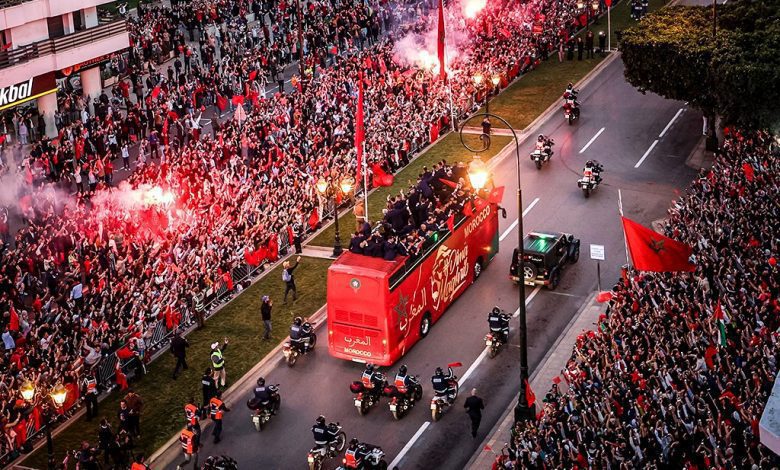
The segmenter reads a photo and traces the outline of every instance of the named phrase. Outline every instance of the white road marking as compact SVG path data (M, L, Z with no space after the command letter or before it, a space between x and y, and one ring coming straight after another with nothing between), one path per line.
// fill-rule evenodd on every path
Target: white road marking
M519 219L516 219L502 234L499 239L499 241L503 241L512 231L519 223ZM539 202L539 198L535 198L527 208L523 211L522 216L525 217L535 205Z
M486 346L481 353L458 381L459 388L461 388L463 384L473 372L479 365L488 353L488 349ZM541 286L537 286L526 298L525 304L527 306L541 289ZM518 308L513 315L513 319L519 316L520 309ZM519 286L519 288L524 288L524 286Z
M579 152L581 154L586 151L589 146L601 135L605 129L603 126L586 144Z
M680 108L676 114L674 116L669 122L659 135L659 138L662 138L669 129L684 110L684 108Z
M532 292L526 297L526 302L525 300L526 307L530 303L540 290L541 290L542 286L536 286ZM513 315L513 319L519 316L520 311L519 307Z
M399 464L399 463L414 444L416 441L428 427L431 423L429 421L425 421L413 436L402 449L392 462L389 464L388 468L392 468Z
M478 357L472 364L469 368L458 381L459 388L463 386L462 385L468 378L488 353L488 349L489 348L485 347Z
M656 138L653 142L649 148L635 165L634 168L639 168L639 167L644 161L657 144L659 142Z

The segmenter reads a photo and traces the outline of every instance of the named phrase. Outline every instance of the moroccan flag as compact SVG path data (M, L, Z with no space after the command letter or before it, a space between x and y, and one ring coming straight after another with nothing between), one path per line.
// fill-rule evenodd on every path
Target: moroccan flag
M688 261L692 252L692 247L659 234L625 217L621 217L629 251L635 268L641 271L668 272L686 271L693 272L696 266Z
M373 181L373 187L381 187L392 186L394 182L394 178L392 174L385 172L380 165L376 163L372 165L371 169L374 174Z
M319 213L317 208L315 208L309 218L308 223L312 231L315 230L319 222Z
M447 186L451 187L451 188L455 189L458 187L458 183L455 182L451 180L442 178L439 178L439 181Z
M493 188L488 196L488 202L495 204L500 204L502 201L505 188L503 185L499 187Z
M526 396L526 402L528 407L529 407L533 406L536 400L536 399L535 395L527 379L525 379L526 388L525 392Z
M721 346L726 346L726 328L725 330L726 319L719 299L718 301L713 314L718 330L718 341Z
M470 201L466 201L466 202L463 209L463 213L465 216L469 216L469 217L474 215L474 210L472 201L468 200Z
M217 95L216 102L218 109L219 107L220 112L223 112L227 107L228 102L227 98L224 97L218 94Z
M445 61L444 56L445 42L444 13L443 0L439 0L438 29L438 49L439 71L439 75L442 80L446 80Z
M355 121L356 119L355 143L357 154L357 169L356 180L359 185L361 179L363 160L363 143L365 138L364 121L364 105L363 86L362 75L358 79L358 101Z
M748 181L752 182L754 178L754 170L753 166L749 163L746 162L742 164L742 169L744 173L746 178Z
M234 95L232 98L232 102L234 106L238 106L243 104L245 99L243 95Z
M251 72L250 72L248 76L248 80L251 81L255 80L255 79L257 75L257 71L255 70Z
M152 98L156 99L160 93L161 92L161 88L158 84L158 86L154 87L151 94Z
M18 332L20 328L19 318L18 314L14 308L12 304L10 307L10 311L9 330Z
M454 221L455 221L454 217L454 213L451 213L448 218L446 222L448 230L451 232L454 230Z
M439 137L440 133L440 127L438 122L432 124L430 130L430 142L432 143L436 141Z

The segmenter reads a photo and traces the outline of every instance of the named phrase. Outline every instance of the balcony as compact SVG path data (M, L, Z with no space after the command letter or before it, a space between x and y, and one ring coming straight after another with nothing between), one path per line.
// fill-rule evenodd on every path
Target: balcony
M127 22L123 19L119 19L89 29L54 39L44 40L18 47L14 49L0 52L0 80L0 86L18 82L54 70L58 70L75 65L88 60L123 49L129 46L129 34L127 30ZM14 73L14 69L19 69L19 73Z
M0 9L21 5L21 4L29 2L35 0L0 0Z

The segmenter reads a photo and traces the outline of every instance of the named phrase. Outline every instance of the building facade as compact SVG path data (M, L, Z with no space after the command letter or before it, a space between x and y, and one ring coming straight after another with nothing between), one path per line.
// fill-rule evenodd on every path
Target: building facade
M0 111L10 109L33 101L37 106L38 116L46 122L46 133L50 138L58 135L53 116L58 107L57 92L57 78L70 77L77 74L84 94L94 98L99 96L103 87L100 65L114 54L128 48L130 44L126 21L118 16L108 15L106 11L100 11L98 7L113 2L105 0L0 0Z

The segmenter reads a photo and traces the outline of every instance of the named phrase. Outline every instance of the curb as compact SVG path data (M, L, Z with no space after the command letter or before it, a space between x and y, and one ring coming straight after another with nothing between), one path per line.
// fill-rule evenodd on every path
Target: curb
M228 388L223 393L224 402L229 405L235 404L238 397L234 395L255 377L267 366L274 360L278 360L280 352L285 342L289 340L289 336L287 336L275 347L270 351L254 366ZM158 464L158 462L171 447L175 446L179 439L179 435L174 435L151 455L148 460L148 464ZM327 317L327 304L325 304L312 315L308 320L312 324L315 331L324 324ZM201 427L204 433L211 424L210 421ZM171 462L162 461L161 467L165 466Z
M518 144L524 143L528 136L536 133L535 131L556 112L560 109L560 104L556 102L552 104L529 124L524 129L517 131L518 137ZM611 52L609 56L603 60L598 64L574 85L577 89L588 85L591 81L617 58L622 53L618 52ZM487 167L491 171L503 162L511 153L512 141L503 148L488 162ZM499 128L495 130L509 131L505 128ZM508 135L512 137L511 130ZM496 133L495 135L505 135Z
M494 448L503 427L509 422L511 428L511 421L513 420L514 400L513 400L481 443L479 448L472 456L464 468L471 470L485 470L481 467L476 467L477 462L483 455L486 451L486 447ZM533 383L540 370L543 370L553 354L558 348L563 340L586 310L594 304L597 293L594 292L589 295L558 337L553 345L547 351L545 355L529 376L529 383L533 389L535 387ZM546 394L547 388L543 388ZM491 449L491 453L495 454Z

